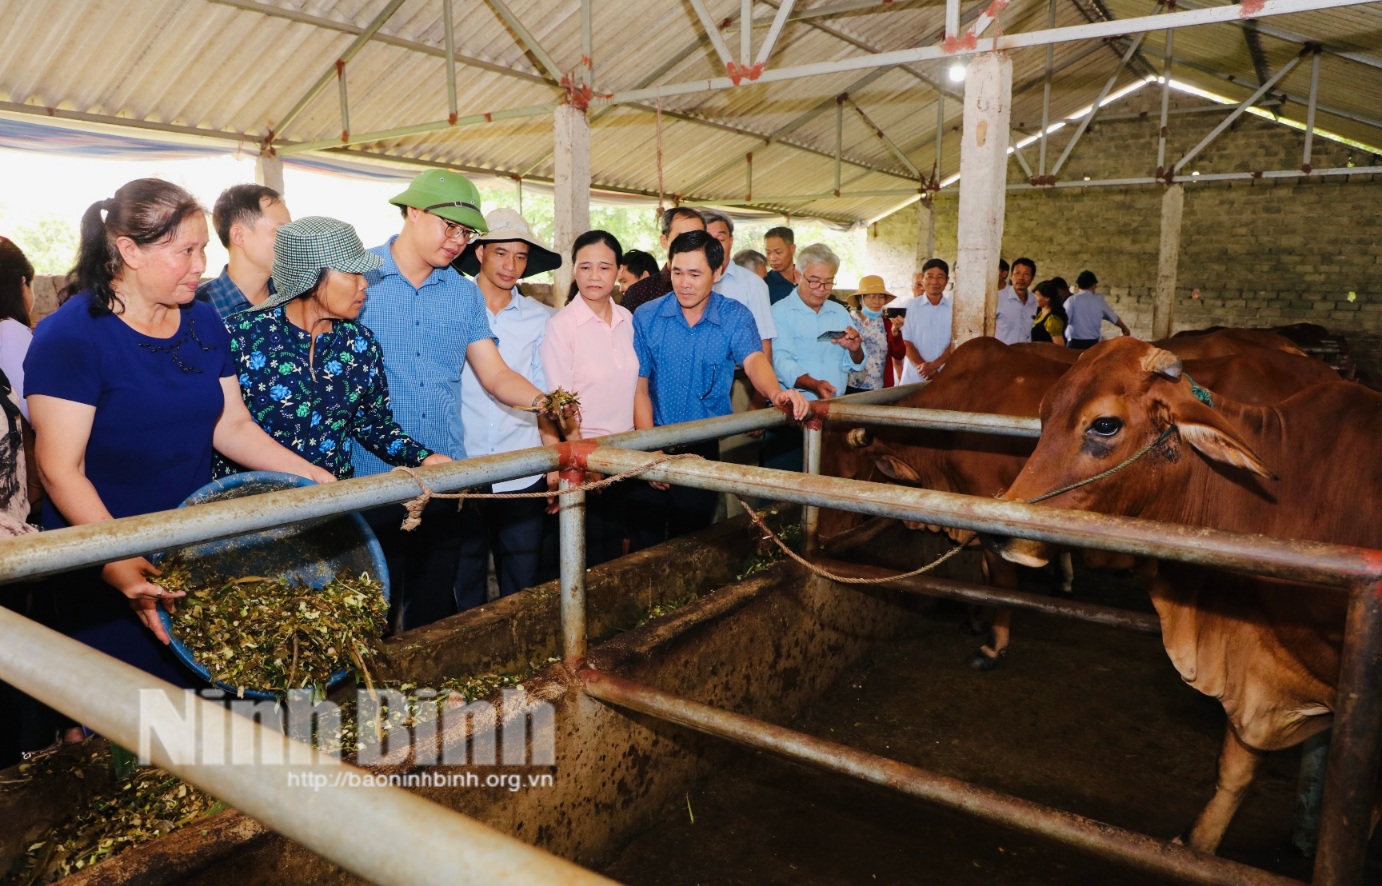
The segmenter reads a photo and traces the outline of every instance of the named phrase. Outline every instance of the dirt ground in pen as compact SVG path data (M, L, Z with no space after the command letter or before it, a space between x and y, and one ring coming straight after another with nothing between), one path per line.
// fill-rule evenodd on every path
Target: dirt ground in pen
M1220 706L1181 683L1156 636L1018 612L1008 661L990 673L971 672L964 663L978 642L958 629L964 608L948 603L936 606L911 636L876 647L870 658L836 685L792 728L1136 831L1169 838L1185 829L1211 794L1224 717ZM628 846L602 873L634 886L694 886L698 884L984 884L1149 884L1163 881L1074 852L1047 841L945 811L885 790L744 749L722 775L700 783ZM1299 749L1272 755L1220 847L1223 856L1308 881L1311 866L1289 842ZM1077 598L1151 611L1145 592L1124 574L1084 572L1076 581ZM1373 839L1366 882L1382 884L1382 837ZM1024 579L1025 590L1045 590L1050 586L1035 572Z

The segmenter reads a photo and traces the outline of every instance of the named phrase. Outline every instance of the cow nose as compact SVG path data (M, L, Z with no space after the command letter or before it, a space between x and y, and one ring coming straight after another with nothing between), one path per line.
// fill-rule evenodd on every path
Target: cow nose
M980 538L984 546L998 554L1005 560L1019 565L1036 568L1043 567L1049 563L1052 558L1050 547L1046 542L987 534L981 534Z
M849 431L847 435L847 444L853 448L864 448L868 446L872 443L872 434L865 428L856 428Z

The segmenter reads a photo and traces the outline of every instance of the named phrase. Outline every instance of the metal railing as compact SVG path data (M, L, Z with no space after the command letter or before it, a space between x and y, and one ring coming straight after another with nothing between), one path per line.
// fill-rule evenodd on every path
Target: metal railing
M1312 542L1280 540L880 484L712 462L682 461L651 465L657 457L641 452L790 424L775 410L760 411L612 436L587 443L520 451L423 469L418 473L435 492L448 492L559 468L613 474L648 466L640 478L800 503L810 550L819 506L1057 543L1180 561L1351 590L1315 877L1318 884L1361 883L1382 718L1382 552ZM186 766L156 755L155 761L338 864L378 882L456 882L458 878L514 876L526 881L595 882L596 876L401 790L324 789L309 804L286 800L283 768ZM1275 875L993 792L957 791L945 778L908 767L899 781L900 764L845 749L583 669L587 694L816 765L823 765L1047 836L1146 870L1206 883L1282 883ZM385 474L26 536L0 544L0 583L40 576L146 552L318 519L413 498L420 490L403 474ZM126 715L139 688L173 691L172 687L11 613L0 612L0 678L122 743L135 742L135 724ZM913 388L894 388L820 404L805 429L807 466L820 471L821 420L889 424L1033 436L1033 419L956 413L923 414L874 405L901 399ZM563 649L569 663L581 663L585 649L583 491L563 491L560 504ZM342 826L360 805L395 811L393 830L362 808L357 826ZM1015 601L978 587L950 588L934 587L1002 605ZM1149 629L1145 621L1092 612L1091 619ZM227 715L217 706L198 701L210 724ZM314 760L310 765L331 773L349 768L332 760ZM258 742L289 740L256 724ZM466 852L457 852L456 834L468 839ZM447 847L438 859L424 848ZM695 721L673 712L695 710Z

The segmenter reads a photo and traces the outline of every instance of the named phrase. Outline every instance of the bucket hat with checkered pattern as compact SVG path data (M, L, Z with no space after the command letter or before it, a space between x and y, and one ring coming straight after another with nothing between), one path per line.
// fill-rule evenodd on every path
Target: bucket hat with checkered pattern
M279 227L276 235L272 271L275 293L251 310L264 311L278 307L313 289L324 268L351 274L361 274L379 267L384 262L381 258L365 250L355 229L349 224L328 217L308 216Z

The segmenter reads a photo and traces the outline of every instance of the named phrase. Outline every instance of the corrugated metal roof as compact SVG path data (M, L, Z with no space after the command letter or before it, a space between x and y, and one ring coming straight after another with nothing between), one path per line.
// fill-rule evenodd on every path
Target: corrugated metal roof
M12 113L51 108L93 121L109 118L255 145L271 136L281 145L340 139L343 128L334 65L388 4L378 0L0 0L0 110ZM946 63L934 61L884 70L839 72L790 81L665 97L661 127L663 191L698 201L742 202L843 221L869 219L897 205L919 182L872 128L877 126L927 179L936 163L937 88L945 92L940 178L956 173L962 86L945 80ZM1259 23L1254 51L1239 24L1208 25L1176 32L1174 78L1239 101L1257 86L1259 63L1272 73L1297 55L1304 40L1322 42L1317 126L1368 145L1382 144L1382 124L1371 100L1382 88L1382 59L1372 38L1382 27L1382 6L1375 4L1274 17ZM441 0L404 0L344 66L352 135L447 119L448 109ZM595 83L606 92L719 77L725 73L690 4L681 0L595 0L593 10ZM832 14L789 21L771 59L772 68L809 64L929 45L943 27L944 3L901 0L869 6L837 0L800 0L795 13L834 8ZM555 103L564 95L549 73L489 3L454 0L458 114L462 116ZM550 117L542 115L390 138L337 151L345 154L444 164L542 180L553 175ZM592 110L592 172L598 187L647 194L658 193L656 101ZM1053 48L1052 122L1088 106L1118 66L1126 41L1064 43ZM581 58L580 3L573 0L503 0L561 72L575 69ZM1039 130L1047 50L1014 51L1013 138ZM1154 10L1149 0L1056 0L1056 26L1147 15ZM1272 91L1283 117L1303 123L1311 67L1306 59ZM1015 33L1048 27L1049 3L1017 0L1000 13L1001 32ZM740 0L705 0L732 54L738 56ZM846 104L841 141L843 195L804 200L780 199L834 190L837 98L844 92L868 119ZM1153 32L1118 86L1161 68L1162 33ZM759 0L752 6L756 20L771 20L778 2ZM324 75L328 81L285 126L285 119ZM755 54L767 33L761 25L752 31ZM1361 53L1362 63L1336 53ZM1023 151L1035 163L1036 144ZM975 3L967 19L988 5Z

